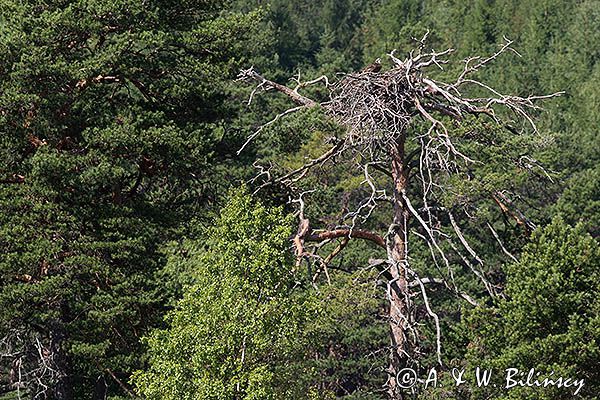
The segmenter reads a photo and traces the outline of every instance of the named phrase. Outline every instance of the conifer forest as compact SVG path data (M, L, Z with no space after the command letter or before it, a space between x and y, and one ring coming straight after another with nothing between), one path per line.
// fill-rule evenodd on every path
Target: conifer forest
M600 400L600 0L0 0L0 400L438 400Z

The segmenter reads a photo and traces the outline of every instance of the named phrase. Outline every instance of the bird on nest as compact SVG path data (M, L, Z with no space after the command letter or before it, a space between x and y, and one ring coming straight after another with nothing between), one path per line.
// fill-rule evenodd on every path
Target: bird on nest
M360 72L361 73L376 73L380 71L382 67L382 63L381 58L377 58L373 63L363 68Z

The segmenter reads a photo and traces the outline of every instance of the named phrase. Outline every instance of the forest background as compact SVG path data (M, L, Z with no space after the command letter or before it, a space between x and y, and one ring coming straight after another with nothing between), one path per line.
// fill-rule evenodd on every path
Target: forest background
M460 72L462 58L494 54L508 37L514 48L477 73L477 78L504 92L522 96L566 92L544 102L534 116L538 131L508 136L482 118L462 132L458 127L450 134L487 136L490 145L477 151L482 165L471 171L478 190L449 181L454 197L441 200L451 209L464 195L479 199L471 215L460 220L462 231L483 261L482 273L500 295L492 298L471 270L473 262L447 248L449 267L457 287L477 302L476 307L440 284L429 287L429 299L439 319L442 342L441 365L436 361L436 327L423 302L417 301L419 355L413 365L421 373L437 366L441 382L451 382L452 368L519 368L586 380L578 398L597 399L600 392L600 246L600 2L593 0L380 0L254 1L2 0L0 14L0 398L71 399L332 399L385 399L389 346L385 291L369 261L382 256L372 243L350 240L325 268L320 262L296 263L291 240L298 225L298 192L306 192L306 216L323 228L332 227L370 191L361 171L349 162L317 167L295 186L263 184L258 165L279 176L318 156L339 134L340 127L316 109L299 113L267 127L238 154L250 134L290 105L285 95L261 93L248 105L253 86L235 79L241 69L252 66L270 80L294 87L293 77L309 80L326 74L332 81L381 59L385 71L391 50L400 59L418 46L418 40L429 30L428 48L455 50L440 77ZM408 399L571 399L573 393L563 388L483 388L447 385L404 392ZM436 273L429 247L416 243L411 249L412 266L424 277ZM367 226L384 235L389 211L374 211ZM487 195L493 187L510 199L510 211ZM323 245L325 255L335 250L340 240ZM527 217L529 230L511 209ZM414 220L414 234L424 234Z

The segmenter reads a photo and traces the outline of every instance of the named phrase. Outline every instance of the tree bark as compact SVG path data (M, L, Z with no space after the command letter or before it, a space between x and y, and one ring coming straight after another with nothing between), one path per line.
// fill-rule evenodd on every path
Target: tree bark
M406 189L408 181L407 169L405 164L404 137L401 137L390 146L391 164L391 169L394 188L393 193L393 220L387 239L387 253L391 278L388 285L389 315L391 346L388 387L388 393L391 399L402 399L402 393L397 381L397 375L407 360L406 336L408 313L408 300L406 273L406 242L408 214L402 194Z

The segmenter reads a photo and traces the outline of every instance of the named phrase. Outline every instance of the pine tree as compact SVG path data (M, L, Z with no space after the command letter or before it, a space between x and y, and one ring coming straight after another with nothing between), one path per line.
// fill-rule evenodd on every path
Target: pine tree
M0 122L0 278L0 335L3 339L1 368L2 392L17 391L22 395L60 399L104 397L113 394L127 394L127 376L144 361L139 340L146 330L160 321L158 315L164 300L154 274L162 265L161 244L180 234L191 213L216 200L215 181L226 174L219 167L219 158L230 150L217 146L223 137L222 118L233 110L224 103L228 95L225 83L234 69L236 56L250 35L257 13L244 15L225 12L221 1L176 2L119 0L109 3L101 1L6 1L0 7Z
M506 368L517 368L526 373L532 368L541 374L534 377L541 381L545 378L584 379L584 387L577 393L585 398L597 398L599 379L597 361L600 354L599 339L600 304L597 294L600 289L600 245L586 233L581 225L573 229L558 218L548 226L535 232L531 244L527 245L519 262L509 265L507 269L507 299L499 301L494 308L474 310L465 320L463 328L469 339L467 361L472 368L478 366L495 370L501 379ZM508 391L503 389L505 381L498 384L496 390L490 385L486 388L474 391L472 398L488 397L502 399L572 399L575 387L517 387Z

